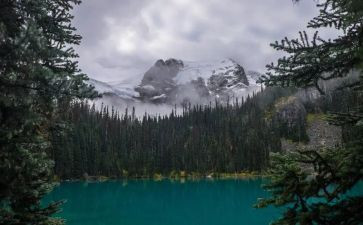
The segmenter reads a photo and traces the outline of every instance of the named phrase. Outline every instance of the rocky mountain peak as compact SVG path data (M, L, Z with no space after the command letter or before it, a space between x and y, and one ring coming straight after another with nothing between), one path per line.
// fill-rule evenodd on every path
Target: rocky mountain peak
M170 95L170 91L174 90L176 84L174 83L173 78L178 74L180 70L183 66L183 62L172 58L165 61L161 59L157 60L156 62L144 75L140 85L135 88L135 89L139 94L141 100L151 101L153 100L162 101L161 95L165 94L165 96Z
M118 102L131 106L133 102L144 103L176 105L193 104L206 104L217 99L221 102L226 101L230 98L246 96L260 90L260 86L255 83L259 77L259 73L250 71L246 72L242 66L232 59L226 59L214 61L184 61L172 58L164 60L162 59L157 60L144 74L141 80L137 86L133 85L129 86L123 83L106 83L94 80L88 82L94 85L99 92L104 95L104 101L107 96L114 106Z
M250 86L250 81L243 67L231 59L226 59L218 61L206 62L189 62L171 58L164 61L161 59L157 60L155 64L145 73L141 82L135 89L139 94L141 100L156 103L167 103L178 104L182 102L189 101L199 104L214 98L218 98L222 100L236 95L236 92L241 92L241 90L246 89Z

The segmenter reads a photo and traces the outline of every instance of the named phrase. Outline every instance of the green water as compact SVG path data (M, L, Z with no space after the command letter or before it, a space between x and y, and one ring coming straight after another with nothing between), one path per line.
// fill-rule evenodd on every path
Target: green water
M46 198L46 202L54 200L67 199L62 212L57 215L67 220L67 225L191 225L216 225L267 224L274 218L278 217L278 209L274 208L261 209L257 210L252 207L257 198L268 196L266 192L261 189L262 179L255 180L212 180L189 181L182 182L165 180L161 181L143 180L121 181L113 181L98 183L74 182L66 182L61 184Z

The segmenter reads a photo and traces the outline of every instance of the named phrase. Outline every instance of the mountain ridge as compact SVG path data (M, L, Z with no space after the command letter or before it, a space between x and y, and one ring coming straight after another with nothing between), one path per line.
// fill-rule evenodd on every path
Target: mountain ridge
M163 104L172 106L176 105L195 104L206 104L213 100L217 100L221 102L226 102L230 99L243 97L259 91L261 86L256 82L261 74L255 71L246 71L242 66L232 59L226 59L210 61L185 61L171 58L165 60L159 59L145 72L141 81L136 86L122 82L115 81L111 83L102 82L91 78L88 83L94 86L97 91L104 96L98 100L108 105L116 105L125 104L130 107L134 104L138 104L145 103L155 105Z

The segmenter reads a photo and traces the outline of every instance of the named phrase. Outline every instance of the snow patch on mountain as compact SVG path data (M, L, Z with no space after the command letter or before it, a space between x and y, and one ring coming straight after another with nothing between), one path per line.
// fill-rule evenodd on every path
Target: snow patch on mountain
M252 71L250 70L246 72L248 80L250 85L256 85L260 86L262 84L257 83L262 74L256 71Z
M211 61L202 61L198 62L188 61L184 61L184 66L173 80L178 84L185 84L195 80L200 77L206 82L213 76L221 76L225 77L230 81L236 78L234 74L239 65L234 61L230 59L223 59L225 60Z
M138 92L135 91L133 87L129 87L117 85L111 85L105 82L99 81L94 79L90 79L86 82L89 84L95 87L95 90L104 95L114 95L120 98L129 100L133 100L138 96Z

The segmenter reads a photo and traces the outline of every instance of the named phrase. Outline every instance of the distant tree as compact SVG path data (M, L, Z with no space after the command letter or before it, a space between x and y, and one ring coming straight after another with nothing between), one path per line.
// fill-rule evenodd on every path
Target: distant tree
M306 87L315 86L322 95L325 91L320 85L322 81L345 77L354 70L360 74L359 80L349 84L343 84L339 89L354 92L358 97L355 104L350 106L346 113L338 112L330 115L330 122L349 128L349 132L355 133L340 148L332 149L319 149L315 151L300 150L284 155L274 155L271 172L272 176L271 183L266 185L266 189L272 191L272 197L258 201L257 207L265 207L269 205L282 206L287 207L281 218L274 224L361 224L363 220L363 196L345 196L363 177L363 103L361 98L362 84L362 75L361 71L363 51L362 47L363 39L363 0L326 0L317 5L320 9L320 14L309 22L308 27L315 29L326 27L332 27L340 32L340 36L333 40L323 40L316 32L311 40L305 32L300 32L300 39L285 39L271 45L277 50L283 51L289 55L279 59L277 65L273 64L267 66L268 74L261 80L268 86L272 85Z
M73 60L78 56L70 45L79 44L81 37L73 33L76 29L71 26L72 15L70 13L73 5L81 3L77 0L0 0L0 176L0 224L6 225L17 224L53 224L62 222L50 217L58 209L59 203L54 203L46 206L40 204L42 197L51 190L54 185L52 172L53 168L53 163L46 154L52 150L50 143L50 129L58 126L54 116L62 103L70 101L74 98L92 97L96 94L93 89L83 82L88 78L77 69L77 61Z

